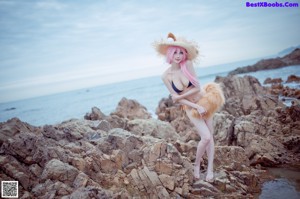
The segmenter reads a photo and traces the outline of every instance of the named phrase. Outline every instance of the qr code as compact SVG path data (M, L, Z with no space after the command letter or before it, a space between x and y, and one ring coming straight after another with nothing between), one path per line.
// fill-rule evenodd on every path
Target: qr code
M18 198L18 181L1 181L1 197L4 198Z

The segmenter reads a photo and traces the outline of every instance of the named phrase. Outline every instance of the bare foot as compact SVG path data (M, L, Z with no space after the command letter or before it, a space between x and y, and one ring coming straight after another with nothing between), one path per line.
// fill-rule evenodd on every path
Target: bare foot
M197 180L201 179L200 178L200 166L195 166L194 169L194 178Z
M214 180L214 176L213 172L207 172L206 181L212 183Z

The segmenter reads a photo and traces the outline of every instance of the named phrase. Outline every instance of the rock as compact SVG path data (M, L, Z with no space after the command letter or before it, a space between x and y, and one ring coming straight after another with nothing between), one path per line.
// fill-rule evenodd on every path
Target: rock
M226 102L222 110L214 115L214 134L216 146L215 155L215 166L216 170L226 170L226 174L222 179L218 179L215 187L219 190L225 191L228 196L233 197L245 196L248 192L257 191L257 176L252 168L272 167L284 164L297 165L300 159L298 151L300 128L299 122L300 114L298 114L299 104L298 100L293 101L292 106L286 107L279 99L279 95L298 97L299 90L294 90L285 87L280 84L273 84L270 88L261 86L256 78L249 76L242 77L232 76L225 77L217 77L216 81L223 85ZM181 140L177 140L174 144L179 152L193 161L194 159L198 138L194 128L180 108L171 102L171 98L165 98L161 100L156 112L159 118L170 123L180 135L185 132L184 136L181 136ZM155 166L155 172L172 176L171 167L167 161L158 160ZM212 195L212 191L207 188L193 188L190 193L194 198L198 193ZM248 185L239 187L235 186L238 181ZM206 168L206 161L205 157L200 169ZM157 154L156 158L161 158Z
M102 120L106 118L106 115L103 113L102 113L100 109L96 107L94 107L93 106L92 111L91 113L88 113L83 117L87 120Z
M42 133L45 137L54 139L54 140L58 141L62 139L66 136L64 132L63 131L59 131L58 129L53 126L49 125L45 125L43 128L43 129Z
M234 166L233 170L242 170L240 169L244 166L243 165L248 167L250 164L249 160L244 149L242 147L236 146L216 146L215 149L215 159L214 164L216 168L220 168L225 166L226 168Z
M196 194L195 193L203 194L201 195L207 196L218 195L216 194L220 191L214 187L214 186L209 183L202 180L199 180L193 184L194 191L193 189L192 193Z
M107 132L112 129L112 128L109 122L105 120L101 120L97 127L95 128L106 132Z
M261 169L265 166L279 166L283 164L292 165L300 161L299 148L300 132L299 113L297 100L291 107L287 107L279 101L278 95L272 94L272 88L262 87L254 77L243 77L229 76L219 77L215 80L224 85L224 92L227 98L225 106L214 116L215 160L214 158L215 178L214 182L209 183L202 180L193 183L193 166L198 142L201 138L183 111L168 98L161 100L157 112L161 120L150 118L146 110L134 101L124 99L115 113L108 116L102 115L95 107L90 116L85 119L73 119L54 125L46 125L42 127L34 127L17 119L13 119L0 124L1 151L0 160L0 178L6 180L19 180L20 198L146 198L150 196L158 198L253 198L260 189L262 176L267 174ZM201 180L205 175L207 168L207 159L205 155L201 164Z
M234 136L235 117L229 114L228 113L228 112L223 111L220 113L216 113L213 119L214 131L215 144L218 145L233 145L233 143L235 140Z
M294 82L299 83L300 83L300 77L296 75L290 75L287 80L286 83Z
M39 177L42 173L43 170L42 169L38 164L33 164L29 166L29 169L31 172L32 173L37 177Z
M295 135L288 136L283 138L282 143L283 141L284 146L289 150L291 150L295 152L295 153L299 153L300 151L300 131L296 133L295 134Z
M12 156L9 155L3 156L1 154L0 159L0 168L5 174L13 179L17 180L21 186L22 186L26 189L27 189L32 186L36 183L36 177L32 176L30 176L30 172L28 172L28 169L19 162L18 161L17 159Z
M168 191L162 186L158 186L157 189L157 195L159 199L169 198L170 197Z
M160 186L161 184L161 183L157 174L158 173L156 173L152 171L150 171L148 167L144 167L143 169L145 173L150 180L153 185L156 186Z
M287 108L281 109L279 111L279 120L283 123L285 124L294 122L299 121L300 121L300 104L296 104L289 107L285 107ZM289 121L291 122L288 122Z
M159 198L192 197L198 191L192 188L193 172L192 160L195 154L197 142L193 140L185 143L179 139L166 139L166 135L176 134L176 130L167 123L150 119L134 119L127 122L138 126L128 126L128 130L117 128L112 128L106 132L98 128L100 122L105 120L71 120L52 126L45 126L41 129L33 128L33 132L19 132L1 146L0 167L0 173L1 179L16 180L20 181L20 197L47 198L76 198L80 197L121 198L146 197L152 195ZM157 134L142 135L129 131L129 127L135 130L141 128L147 131L158 130ZM225 159L216 151L216 164L219 164L218 169L222 169L221 164L226 164L219 159ZM244 171L243 164L237 161L245 161L237 157L235 169ZM219 153L230 158L236 153L228 149L228 152ZM204 194L209 195L211 189L199 191ZM243 153L246 158L245 151L241 150L237 156L241 158ZM3 128L13 130L4 125L13 125L9 123L4 123ZM229 173L225 176L229 179L234 175ZM239 182L235 182L236 186L240 186ZM230 193L240 193L236 190ZM144 123L150 127L143 127ZM214 188L219 190L220 185ZM138 120L140 123L133 123ZM213 193L214 196L220 194ZM108 116L105 121L109 120ZM234 151L239 149L231 149Z
M40 130L40 129L29 124L22 122L17 118L13 118L4 123L0 123L0 133L1 131L0 138L0 148L2 144L6 142L11 138L19 133L26 132L32 132L38 134L39 134Z
M174 128L169 123L154 119L147 119L149 120L141 119L135 119L128 122L128 124L127 129L137 135L144 136L146 135L151 136L157 138L168 140L175 140L179 139L179 136Z
M107 119L107 120L110 124L112 129L115 128L117 128L126 129L128 121L128 119L126 118L122 118L116 115L110 115Z
M73 186L76 187L74 188L85 187L89 179L89 178L86 174L81 172L81 173L78 174L73 183Z
M288 66L295 65L299 65L300 63L300 49L298 48L294 50L294 51L287 55L281 58L277 58L265 59L261 60L255 64L250 66L240 67L234 70L229 73L230 75L234 75L238 74L243 73L253 72L261 70L274 69L283 67Z
M77 169L70 165L62 162L61 161L56 159L53 159L47 163L41 177L43 179L48 179L57 180L68 183L68 184L72 184L78 174L79 173Z
M100 187L97 187L90 186L86 187L83 187L78 189L70 195L70 199L85 198L95 198L108 199L113 197L113 194L109 191L105 190Z
M273 78L267 78L264 82L263 84L280 84L284 81L280 78L276 78L272 79Z
M141 178L140 178L137 170L136 169L132 169L130 175L129 173L129 178L131 179L130 181L141 191L145 191L143 184L139 183L141 182Z
M169 160L168 162L166 161L158 160L155 165L155 170L157 173L162 174L170 175L174 174L173 171L173 165Z
M272 120L271 118L262 116L248 115L250 116L245 116L235 121L233 133L233 137L235 138L234 144L241 146L245 149L246 154L250 160L252 165L260 164L266 166L273 166L279 164L283 161L281 155L285 153L286 149L285 149L283 144L278 140L277 135L281 133L282 126L275 121L277 120ZM270 154L267 156L274 157L272 160L268 158L259 158L262 157L266 157L266 153Z
M236 116L247 115L256 110L263 111L264 114L268 112L270 109L274 109L278 106L283 106L283 104L276 98L272 96L264 94L268 93L268 89L261 86L257 79L250 76L246 76L243 78L235 76L228 77L216 77L216 81L224 85L224 93L226 100L226 102L222 110L227 111L230 115Z
M195 128L188 118L183 110L172 102L171 98L163 98L159 103L159 105L156 110L156 115L157 113L159 120L170 122L171 124L175 129L175 131L179 134L180 140L187 142L191 140L200 140L199 136L196 129ZM164 115L164 117L160 117L160 115Z
M284 86L281 84L272 84L271 88L270 90L271 94L276 95L278 95L291 98L295 100L292 101L299 101L296 99L300 99L300 90L295 88L289 88L288 86ZM285 100L283 97L283 101Z
M129 120L138 119L147 119L151 118L151 115L144 106L140 105L136 100L131 100L124 98L122 98L118 105L116 109L111 115L116 115L122 118L128 118Z
M175 185L174 181L175 181L174 177L168 176L170 175L162 174L158 176L160 177L159 178L162 183L164 187L170 190L174 190Z

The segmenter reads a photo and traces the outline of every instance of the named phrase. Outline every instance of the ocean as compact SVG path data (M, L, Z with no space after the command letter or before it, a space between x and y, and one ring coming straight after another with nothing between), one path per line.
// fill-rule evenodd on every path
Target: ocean
M0 122L4 122L14 117L17 117L23 121L36 126L41 126L47 124L56 124L66 120L75 118L82 119L86 113L90 112L92 107L97 106L104 114L108 115L115 110L119 101L124 97L128 99L134 99L147 108L147 109L155 118L155 111L158 104L161 99L168 96L169 94L162 81L159 75L158 76L144 78L94 87L45 96L11 102L9 102L0 104ZM243 74L239 76L251 75L257 78L263 85L263 81L268 77L275 78L281 78L285 81L289 75L294 74L300 77L300 65L271 70L267 70ZM201 85L214 81L216 76L226 76L229 71L202 76L198 76ZM196 70L197 74L203 74L203 68L197 68ZM299 84L295 84L287 84L291 87L296 87L300 88Z

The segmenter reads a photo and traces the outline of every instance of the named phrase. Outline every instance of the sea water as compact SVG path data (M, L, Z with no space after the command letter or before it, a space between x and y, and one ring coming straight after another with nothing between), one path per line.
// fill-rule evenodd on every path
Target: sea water
M269 167L268 172L275 177L275 179L270 181L265 182L263 185L261 195L260 193L259 199L280 199L284 198L289 199L299 199L300 197L300 173L299 169L293 168L270 168Z
M99 108L103 113L107 115L114 111L118 103L123 97L136 100L141 104L146 107L149 112L155 117L155 111L160 100L165 97L168 97L169 93L159 76L145 78L122 82L90 88L61 93L52 95L39 97L0 104L0 123L14 117L17 117L23 121L38 126L49 124L56 124L69 119L76 118L80 119L95 106ZM268 77L275 78L281 78L285 81L289 75L294 74L300 76L300 65L271 70L260 71L240 75L240 76L251 75L257 78L263 85L263 81ZM214 81L217 76L226 76L229 72L222 72L198 77L201 85ZM197 68L197 74L203 74L202 68ZM292 84L288 86L299 87L299 84Z

